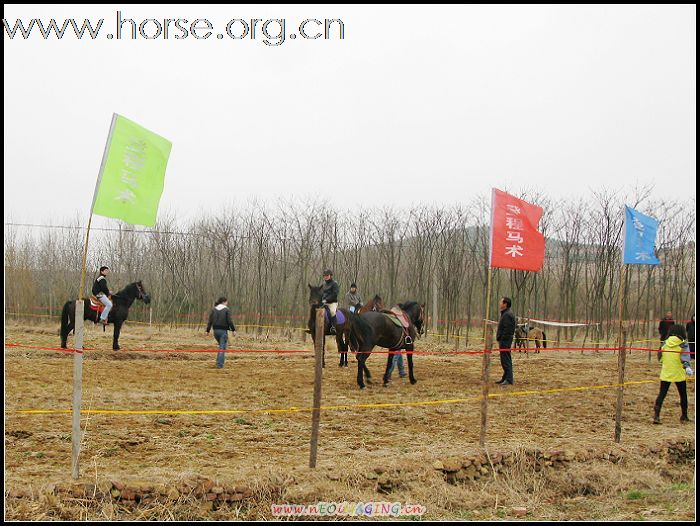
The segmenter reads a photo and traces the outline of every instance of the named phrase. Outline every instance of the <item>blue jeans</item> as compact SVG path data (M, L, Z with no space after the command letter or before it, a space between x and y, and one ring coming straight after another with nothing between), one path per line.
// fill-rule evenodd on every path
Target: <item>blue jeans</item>
M228 331L221 329L214 329L214 335L216 340L219 344L219 350L227 350L228 335ZM217 355L217 359L216 364L217 368L223 368L225 359L225 353L220 351Z
M395 354L389 367L388 374L389 379L392 373L395 366L398 365L399 373L400 377L405 377L406 375L403 359L403 354Z

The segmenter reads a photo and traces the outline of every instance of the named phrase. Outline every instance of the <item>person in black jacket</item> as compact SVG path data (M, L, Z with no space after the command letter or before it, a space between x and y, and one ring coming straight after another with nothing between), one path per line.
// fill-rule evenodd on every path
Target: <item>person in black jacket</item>
M664 345L665 341L668 337L669 330L675 323L671 311L668 311L665 317L660 321L658 329L659 334L660 338L660 348Z
M105 307L100 316L100 320L103 325L107 325L108 321L108 316L113 306L113 302L109 299L112 293L107 284L106 277L110 269L107 266L102 266L100 269L100 274L95 281L92 288L92 294L96 296L97 298Z
M324 282L322 292L322 303L328 307L329 314L330 318L329 322L331 334L336 334L336 313L338 304L339 284L333 280L333 273L331 269L326 269L323 276Z
M500 355L500 360L504 371L501 381L495 383L499 385L514 385L512 359L510 350L512 345L516 326L516 317L510 309L512 303L510 298L504 296L501 300L499 307L501 314L497 330L496 338L498 342Z
M228 329L235 333L235 329L228 306L227 298L221 296L216 302L210 314L206 332L208 334L213 326L215 338L219 345L219 348L222 352L217 353L217 358L216 367L220 369L223 368L225 359L225 351L227 347L228 337Z

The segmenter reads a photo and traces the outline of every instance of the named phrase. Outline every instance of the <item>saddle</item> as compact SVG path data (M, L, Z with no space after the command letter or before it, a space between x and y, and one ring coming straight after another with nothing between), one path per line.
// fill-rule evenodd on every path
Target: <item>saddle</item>
M402 337L404 345L412 345L412 339L409 332L411 326L411 322L406 313L398 306L394 306L389 310L380 311L384 314L396 325L402 329L403 333Z
M105 307L103 303L95 296L90 294L89 298L90 302L90 308L95 311L96 311L98 315L103 311Z
M339 307L336 311L336 326L345 324L345 316ZM325 322L330 323L331 316L330 315L330 310L328 306L324 304L325 318Z

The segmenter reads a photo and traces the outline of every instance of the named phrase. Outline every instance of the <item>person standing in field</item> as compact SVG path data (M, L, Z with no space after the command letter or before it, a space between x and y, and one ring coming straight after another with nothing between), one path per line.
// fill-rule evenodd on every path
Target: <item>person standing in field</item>
M502 386L514 384L512 359L510 350L512 345L516 326L516 318L511 309L511 299L507 297L502 297L499 307L501 314L497 330L496 338L499 346L500 361L503 368L503 378L497 384Z
M220 369L223 368L225 359L225 350L227 349L228 337L228 329L235 333L235 327L232 320L230 311L228 307L228 302L226 297L220 297L216 302L210 314L206 331L207 335L213 327L214 331L214 336L219 345L220 352L217 355L216 367Z
M671 384L675 383L679 393L682 413L680 419L681 423L689 422L688 411L687 384L686 384L687 376L692 376L694 372L690 365L689 356L683 351L687 351L686 333L683 325L673 324L669 330L667 339L658 356L662 366L660 377L660 391L655 403L653 424L660 424L660 414L663 402Z

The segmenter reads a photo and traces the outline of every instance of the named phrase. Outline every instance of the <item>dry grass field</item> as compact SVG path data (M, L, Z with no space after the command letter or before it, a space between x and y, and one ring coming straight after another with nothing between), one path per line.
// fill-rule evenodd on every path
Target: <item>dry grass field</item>
M513 461L473 480L451 480L439 463L478 455L481 355L439 355L455 346L420 340L416 349L437 354L415 357L416 386L395 374L389 387L380 386L386 355L372 356L367 363L376 381L361 392L357 386L354 357L348 369L339 369L334 347L329 346L322 390L323 406L335 406L321 412L318 468L308 469L314 362L311 343L274 336L235 335L228 346L234 349L309 349L307 354L228 354L224 370L214 368L215 354L136 352L140 349L213 349L214 337L192 329L162 329L127 323L121 337L122 352L111 351L111 333L88 327L83 370L83 410L236 410L240 413L198 414L84 414L80 482L108 488L105 496L77 496L56 492L56 485L70 483L71 414L25 414L21 410L47 409L68 410L71 406L73 355L46 350L5 347L5 515L7 519L270 519L272 503L358 502L385 501L426 505L425 519L497 520L511 517L515 508L525 508L525 520L694 520L694 467L695 425L679 423L680 408L675 390L668 392L660 427L651 423L659 369L654 356L650 363L644 351L628 355L626 380L635 382L626 388L621 445L613 442L616 389L608 386L617 382L617 355L612 352L545 352L535 355L514 354L515 387L491 386L487 440L489 457L506 456ZM225 485L246 485L252 494L238 503L219 506L194 498L133 503L108 496L111 481L135 482L175 486L190 478L204 477ZM5 343L58 347L58 324L20 325L8 319L5 328ZM568 461L535 469L525 458L533 451L572 451ZM491 381L501 379L498 357L494 354ZM691 419L695 413L695 387L691 380L689 390ZM587 386L599 388L550 392L546 390ZM690 453L674 454L677 444L686 444ZM416 405L410 403L441 400L450 402ZM359 407L364 404L396 404L383 407Z

